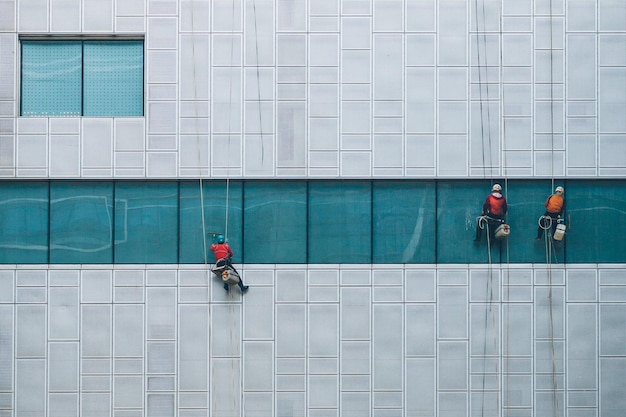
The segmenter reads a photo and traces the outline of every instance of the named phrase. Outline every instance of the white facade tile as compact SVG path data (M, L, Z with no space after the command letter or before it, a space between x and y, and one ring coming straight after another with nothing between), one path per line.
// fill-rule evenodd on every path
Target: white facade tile
M115 0L115 6L116 16L137 16L141 17L145 16L146 8L146 1L138 0Z
M18 29L19 32L48 32L48 4L47 0L21 0L16 2L17 3Z
M116 17L115 22L115 31L121 33L144 33L146 29L146 22L144 17Z
M148 14L161 15L169 15L176 14L178 10L177 9L177 0L148 0Z
M534 162L535 174L539 176L563 176L565 173L565 153L562 151L557 151L553 152L534 152Z
M0 163L1 171L3 172L2 176L9 176L13 173L15 165L15 159L16 139L14 135L0 135Z
M168 177L177 177L177 156L175 153L167 152L148 152L146 164L146 175L149 177L157 178Z
M106 32L111 33L113 30L113 13L114 7L113 0L83 0L83 21L82 30L88 32Z
M340 149L343 151L363 151L372 149L372 137L367 134L342 134L341 137Z
M17 170L38 168L44 170L46 169L48 153L47 137L43 135L24 135L20 134L17 138Z
M0 0L0 31L5 32L10 32L15 31L16 25L16 15L17 17L16 9L17 5L15 1L11 0Z
M50 0L50 28L51 32L62 32L66 33L71 32L79 32L81 29L81 0Z
M147 77L148 83L176 83L177 78L177 54L175 50L148 50L146 54L147 58L146 62L147 70Z
M80 176L80 137L77 135L52 135L50 138L50 176L55 177L71 177L75 178Z
M438 174L444 176L463 176L467 175L467 138L464 136L454 136L441 136L438 145Z
M100 119L96 118L84 118L82 121L82 156L83 168L91 169L96 168L100 169L105 168L112 168L113 130L113 120L105 118Z
M124 119L116 118L114 121L114 133L115 151L138 151L143 152L145 149L145 140L144 119Z
M599 166L603 168L625 168L624 166L626 155L626 143L625 136L621 135L603 135L599 137Z
M352 176L367 177L371 175L371 152L341 152L341 160L340 164L341 168L341 175L349 177Z

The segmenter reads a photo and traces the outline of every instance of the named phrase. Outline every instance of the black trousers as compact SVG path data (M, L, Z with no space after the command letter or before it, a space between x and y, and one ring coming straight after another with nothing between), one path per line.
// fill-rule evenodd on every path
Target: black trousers
M504 223L504 216L497 215L491 214L487 214L489 215L484 215L489 218L487 220L487 224L482 226L488 228L490 240L495 238L495 231L497 227ZM479 242L482 237L482 233L483 229L481 227L482 217L477 220L476 231L475 242Z
M553 237L555 232L556 231L557 221L561 213L551 213L546 211L543 216L551 218L551 233ZM539 239L543 236L544 230L547 226L549 220L545 219L546 218L541 218L540 225L537 230L537 239Z
M225 260L227 266L235 272L239 278L239 280L237 284L239 286L240 290L244 291L245 290L245 286L243 283L242 277L233 265L232 262L232 257L228 257L223 259ZM229 291L229 284L225 283L224 284L224 288Z

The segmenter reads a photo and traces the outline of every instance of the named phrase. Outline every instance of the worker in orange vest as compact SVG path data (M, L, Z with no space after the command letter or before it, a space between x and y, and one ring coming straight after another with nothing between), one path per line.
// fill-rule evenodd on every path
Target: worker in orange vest
M548 224L551 224L552 234L553 236L558 222L560 219L565 209L564 188L561 186L556 186L555 193L548 197L545 203L546 210L544 214L540 219L540 223L537 232L537 236L534 240L541 240L544 230L548 228Z
M490 218L489 223L490 237L493 237L493 234L498 225L504 222L506 214L508 210L508 205L506 199L501 193L502 189L501 184L493 184L492 191L486 198L482 208L482 216L486 216ZM482 218L479 218L476 228L476 235L474 241L477 245L481 240L482 230L481 224Z

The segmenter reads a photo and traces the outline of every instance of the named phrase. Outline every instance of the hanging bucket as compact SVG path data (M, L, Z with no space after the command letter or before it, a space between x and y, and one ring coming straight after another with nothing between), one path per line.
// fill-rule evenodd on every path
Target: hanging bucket
M494 234L496 239L503 239L509 236L510 232L510 226L506 224L502 224L495 230L495 234Z
M234 271L230 270L227 269L222 272L222 279L224 283L231 285L238 284L239 282L239 277Z
M561 241L563 238L565 234L566 228L565 224L559 223L556 227L553 238L557 241Z

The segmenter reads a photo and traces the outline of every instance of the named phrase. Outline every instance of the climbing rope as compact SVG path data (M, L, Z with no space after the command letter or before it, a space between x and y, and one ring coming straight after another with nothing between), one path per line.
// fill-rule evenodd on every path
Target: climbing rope
M486 366L488 362L487 357L487 346L488 332L491 324L493 336L493 354L495 362L495 372L497 392L496 395L496 410L500 410L501 406L500 395L501 397L500 378L500 372L501 352L498 348L498 335L501 334L497 319L498 315L502 310L494 308L495 295L494 294L494 270L492 256L492 250L491 227L488 216L481 216L478 223L480 228L485 230L486 234L488 254L488 274L486 286L486 297L487 303L485 307L484 328L483 359L484 366L482 380L481 416L484 416L485 408L486 379L488 367Z
M263 123L261 106L262 106L260 86L260 73L259 52L257 22L256 0L252 0L253 11L254 21L255 45L255 57L257 90L258 112L259 129L261 142L261 163L263 166L264 160L264 144Z
M504 273L501 269L501 286L506 281L506 300L499 300L502 305L506 301L506 323L501 323L502 329L501 334L506 330L506 340L504 340L504 345L500 352L500 358L504 375L501 382L502 385L501 390L506 393L506 408L502 407L502 412L506 411L507 417L511 408L510 390L508 385L509 379L509 365L510 339L511 335L510 326L510 290L511 286L510 279L510 249L509 240L507 237L505 250L506 256L506 278ZM503 0L499 1L499 80L500 96L501 132L502 144L501 149L502 171L505 181L504 180L505 195L508 195L508 174L507 155L508 148L506 144L507 137L505 117L504 112L505 92L503 80L503 37L504 13ZM501 316L505 314L504 306L501 307Z
M559 416L558 386L556 366L554 332L553 301L552 268L552 258L551 254L554 253L553 239L551 228L545 231L544 236L546 244L546 258L548 277L549 295L548 293L549 315L549 323L552 370L552 389L553 411L555 417ZM550 60L550 125L551 147L551 193L554 188L554 157L555 153L554 148L554 81L553 77L554 71L554 67L553 30L553 0L549 0L549 4ZM550 219L550 228L552 224L552 219Z
M486 21L485 0L481 4L480 13L478 0L474 0L476 32L476 41L480 110L483 177L487 179L487 164L489 168L489 176L492 187L494 183L493 169L494 170L491 129L491 107L488 101L486 110L487 122L487 129L485 129L485 101L483 94L483 84L482 73L484 64L487 101L490 99L488 73L486 31ZM481 416L484 416L487 368L487 343L489 324L489 320L491 316L491 326L493 333L494 354L497 354L497 339L498 335L495 312L493 308L494 295L493 290L493 267L490 224L488 216L481 216L478 221L478 228L486 230L488 257L488 274L486 286L486 295L487 303L485 307L483 357L484 365L482 380ZM500 410L500 392L496 394L497 400L496 409ZM499 381L499 363L496 359L496 377ZM480 37L482 33L482 45L485 53L484 62L482 57ZM486 160L485 131L487 138L487 150L489 154L488 161ZM479 14L482 14L482 32L480 28L480 23Z

